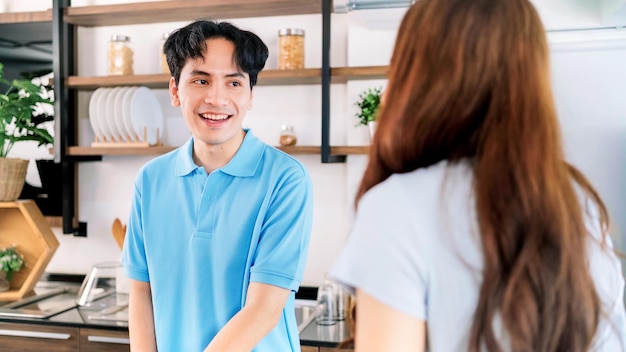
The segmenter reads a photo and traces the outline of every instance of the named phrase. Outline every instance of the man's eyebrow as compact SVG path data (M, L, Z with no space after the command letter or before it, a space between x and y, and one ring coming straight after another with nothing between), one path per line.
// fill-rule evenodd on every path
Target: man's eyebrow
M213 75L209 73L201 70L194 70L190 72L191 75L196 76L211 76ZM241 72L235 72L225 75L225 77L230 78L236 77L239 78L245 78L244 74Z
M245 78L244 74L241 72L233 72L235 73L227 74L226 77L231 78Z

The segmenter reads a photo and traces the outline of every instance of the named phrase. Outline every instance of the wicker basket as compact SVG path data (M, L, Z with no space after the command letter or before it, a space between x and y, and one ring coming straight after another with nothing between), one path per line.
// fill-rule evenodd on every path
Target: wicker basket
M29 160L9 158L0 158L0 201L15 201L19 196L24 186Z

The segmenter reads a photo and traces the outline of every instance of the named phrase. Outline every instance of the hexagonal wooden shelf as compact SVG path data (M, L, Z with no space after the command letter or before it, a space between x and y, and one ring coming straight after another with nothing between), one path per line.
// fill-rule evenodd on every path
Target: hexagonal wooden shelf
M59 245L58 241L49 224L33 200L19 200L15 202L0 202L0 248L5 248L13 245L17 245L17 251L24 256L24 265L20 271L14 273L9 291L0 292L0 301L13 301L18 300L29 294L41 277L45 269Z

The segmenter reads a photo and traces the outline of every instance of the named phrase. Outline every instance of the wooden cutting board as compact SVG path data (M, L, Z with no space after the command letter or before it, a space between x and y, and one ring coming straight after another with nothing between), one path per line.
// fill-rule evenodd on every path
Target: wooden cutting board
M122 223L119 218L115 218L112 227L113 238L114 238L120 249L122 249L123 248L124 240L126 232L126 226L122 224Z

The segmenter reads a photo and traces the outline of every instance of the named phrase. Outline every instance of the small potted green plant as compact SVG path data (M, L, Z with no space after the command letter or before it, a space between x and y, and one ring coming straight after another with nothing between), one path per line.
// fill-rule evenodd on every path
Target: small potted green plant
M14 144L23 141L36 141L39 146L46 145L52 145L54 141L52 136L42 124L53 119L49 114L37 114L38 109L43 105L52 103L45 86L36 84L27 79L19 79L9 80L4 77L4 65L0 64L0 201L14 201L19 195L23 187L29 160L15 159L7 157Z
M7 291L10 287L10 282L13 276L13 274L21 269L24 263L24 259L22 255L18 253L15 245L2 249L0 249L0 291Z
M359 120L359 124L362 125L368 126L370 131L370 136L373 137L376 127L376 119L381 99L382 91L382 87L377 87L373 88L369 88L361 93L358 100L355 105L360 109L356 115Z

